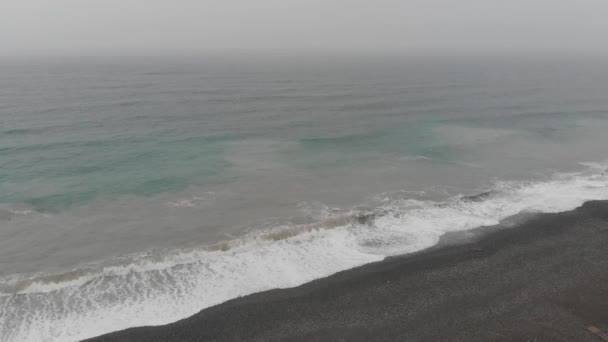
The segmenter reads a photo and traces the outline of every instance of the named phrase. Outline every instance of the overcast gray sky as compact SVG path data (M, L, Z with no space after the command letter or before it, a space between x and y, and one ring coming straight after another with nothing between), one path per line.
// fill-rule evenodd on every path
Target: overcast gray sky
M409 53L457 54L543 52L577 54L608 53L608 0L0 0L0 56L48 54L75 55L108 54L112 55L151 54L217 54L239 52L260 53L369 53L376 54Z

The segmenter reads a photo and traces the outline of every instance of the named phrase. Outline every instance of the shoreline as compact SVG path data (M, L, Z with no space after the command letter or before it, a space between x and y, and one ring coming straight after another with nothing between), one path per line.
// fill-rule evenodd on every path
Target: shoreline
M86 341L390 341L397 340L420 341L436 340L465 341L529 341L597 341L598 337L586 330L591 324L608 329L608 242L608 201L590 201L575 210L553 214L539 214L519 222L510 220L508 229L503 225L481 228L444 236L438 245L416 253L387 259L348 270L289 289L277 289L237 298L203 310L191 317L163 326L133 328L100 336Z

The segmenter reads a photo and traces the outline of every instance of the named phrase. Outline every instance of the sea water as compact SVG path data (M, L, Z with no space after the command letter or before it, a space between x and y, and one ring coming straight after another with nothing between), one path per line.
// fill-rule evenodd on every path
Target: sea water
M604 61L530 58L440 59L387 58L369 59L249 59L243 58L133 59L91 59L0 61L0 341L72 341L134 326L170 323L232 298L273 288L292 287L346 269L433 246L444 233L495 224L520 213L558 212L573 209L589 199L608 199L608 63Z

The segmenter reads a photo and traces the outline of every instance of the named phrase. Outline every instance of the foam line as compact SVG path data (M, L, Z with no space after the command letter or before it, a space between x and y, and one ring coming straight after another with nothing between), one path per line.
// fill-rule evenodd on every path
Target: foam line
M221 248L169 252L161 258L142 255L124 266L90 267L59 275L48 275L30 279L2 279L3 293L0 297L0 341L69 341L82 339L135 326L165 324L193 315L202 309L236 297L270 289L293 287L340 271L383 259L388 256L414 252L435 245L446 232L469 230L480 226L496 224L509 217L524 212L559 212L574 209L586 200L608 200L608 175L605 171L608 164L585 164L585 170L577 173L557 174L543 182L500 182L488 194L466 198L458 196L441 203L429 201L395 200L373 212L342 220L330 217L326 221L306 226L279 227L273 232L264 231L237 241L231 241Z

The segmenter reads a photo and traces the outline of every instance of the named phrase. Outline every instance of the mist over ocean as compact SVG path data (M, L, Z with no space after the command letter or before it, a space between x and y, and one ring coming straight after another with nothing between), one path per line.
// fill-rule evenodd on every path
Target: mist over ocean
M600 60L534 59L304 59L189 59L100 59L0 62L0 341L76 340L130 327L170 323L232 298L273 288L291 287L346 269L433 246L444 233L494 224L520 213L557 212L573 209L589 199L608 199L608 63Z

